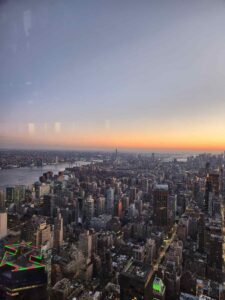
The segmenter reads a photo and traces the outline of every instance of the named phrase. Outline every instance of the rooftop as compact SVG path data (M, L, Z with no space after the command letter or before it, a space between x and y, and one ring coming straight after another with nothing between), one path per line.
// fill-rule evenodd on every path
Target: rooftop
M27 243L23 242L21 243L12 244L8 245L5 245L5 251L0 264L0 269L6 266L10 267L12 268L12 272L22 271L27 270L45 268L45 265L42 263L43 259L42 255L37 247L33 246L32 247L32 243Z
M132 277L137 277L142 280L145 280L149 273L152 269L150 268L148 268L142 265L141 263L135 262L131 259L128 263L124 269L123 274L125 274Z
M168 191L168 185L166 184L156 184L155 186L155 190L161 190Z

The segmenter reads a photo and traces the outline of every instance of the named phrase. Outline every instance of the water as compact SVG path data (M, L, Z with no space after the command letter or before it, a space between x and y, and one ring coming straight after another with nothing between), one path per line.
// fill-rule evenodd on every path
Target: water
M33 167L17 168L0 170L0 185L1 187L17 185L25 185L27 186L33 184L34 182L39 180L39 178L44 172L51 171L55 174L56 174L61 171L64 171L66 167L73 166L78 166L90 164L90 162L78 161L77 160L76 164L61 163L53 165L46 165L42 167Z

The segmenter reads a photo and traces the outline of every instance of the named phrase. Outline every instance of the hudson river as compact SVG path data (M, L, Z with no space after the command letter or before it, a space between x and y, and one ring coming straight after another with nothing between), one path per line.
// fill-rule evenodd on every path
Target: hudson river
M52 165L46 165L42 167L30 167L20 168L6 169L0 170L0 186L4 187L5 186L22 185L26 185L26 186L34 183L34 182L39 180L39 178L44 172L51 171L55 174L56 174L60 171L64 171L69 165L68 163L58 163L60 164ZM90 164L90 162L79 161L75 163L79 166L82 165ZM74 164L70 165L71 166L75 166L75 164Z

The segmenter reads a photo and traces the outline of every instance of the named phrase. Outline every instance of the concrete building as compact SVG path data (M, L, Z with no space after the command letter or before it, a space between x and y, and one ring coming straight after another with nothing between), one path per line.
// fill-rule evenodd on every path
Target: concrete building
M0 212L0 239L5 238L7 235L7 213L5 212Z
M49 243L50 248L52 245L52 232L51 225L46 223L46 221L44 221L39 224L35 233L34 232L35 242L36 246L39 247L48 243Z
M87 231L84 232L80 234L79 239L79 248L85 256L87 258L91 258L93 246L92 240L92 236L88 229Z

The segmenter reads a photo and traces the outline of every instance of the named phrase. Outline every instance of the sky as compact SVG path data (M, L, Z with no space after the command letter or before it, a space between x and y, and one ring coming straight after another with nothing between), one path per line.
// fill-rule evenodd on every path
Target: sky
M63 0L0 0L0 148L115 149L202 150L225 150L225 0Z

